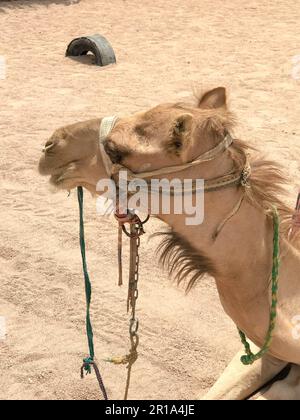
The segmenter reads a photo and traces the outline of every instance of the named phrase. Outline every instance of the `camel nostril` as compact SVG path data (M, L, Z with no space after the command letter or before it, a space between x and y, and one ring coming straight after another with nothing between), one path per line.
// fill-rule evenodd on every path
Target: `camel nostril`
M47 152L52 149L55 145L56 144L52 141L50 140L48 141L47 141L43 149L43 152Z

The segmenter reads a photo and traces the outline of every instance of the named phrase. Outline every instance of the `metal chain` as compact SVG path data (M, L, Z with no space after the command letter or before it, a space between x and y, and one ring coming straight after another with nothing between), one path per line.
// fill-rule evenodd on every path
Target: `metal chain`
M136 304L138 297L139 265L140 261L139 250L141 242L140 237L144 232L142 223L139 220L138 223L135 223L130 226L131 257L135 261L131 260L130 262L132 265L130 268L130 272L129 285L127 309L131 308L131 315L129 329L129 334L131 346L129 355L128 355L127 378L125 390L124 400L128 400L128 395L130 384L131 372L133 364L135 363L138 357L138 353L137 350L139 342L138 330L139 328L139 321L136 317ZM132 272L134 263L134 272Z
M130 257L129 280L128 287L127 310L128 314L130 311L129 332L130 343L131 345L129 352L126 356L109 359L105 360L117 364L127 364L127 376L124 400L128 399L132 367L138 357L137 349L139 344L139 337L138 333L139 325L139 321L136 315L136 305L139 295L138 285L139 279L139 273L140 257L139 253L141 242L140 237L145 233L143 225L149 220L149 215L143 222L136 214L128 212L127 214L120 214L118 212L115 216L119 223L118 257L119 261L119 284L122 284L122 267L121 263L122 259L122 247L121 232L123 231L130 240ZM129 223L130 229L129 231L127 230L125 224Z

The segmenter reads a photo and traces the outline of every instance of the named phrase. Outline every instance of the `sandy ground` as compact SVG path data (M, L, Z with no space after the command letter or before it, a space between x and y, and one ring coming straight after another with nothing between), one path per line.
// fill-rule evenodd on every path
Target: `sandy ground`
M77 121L116 113L121 115L148 108L160 102L184 99L196 88L226 86L230 94L230 102L239 120L237 134L261 147L283 163L292 177L299 177L299 84L297 63L293 67L292 58L300 54L299 2L259 0L188 0L146 0L142 2L135 0L28 1L0 1L0 55L6 57L7 78L0 81L0 122L1 142L0 165L1 186L0 217L0 315L7 321L7 338L0 342L0 399L98 399L99 395L95 377L79 380L79 367L87 349L84 324L85 303L78 239L78 212L75 194L68 198L64 193L52 194L36 168L42 145L56 127ZM213 281L207 278L188 296L171 284L159 267L155 255L156 241L147 239L160 227L158 222L150 221L143 244L139 307L140 329L140 357L134 368L130 397L138 399L189 399L203 393L211 386L240 345L235 327L222 311ZM96 350L110 398L122 399L126 369L105 364L100 360L107 356L122 354L128 350L126 307L126 290L117 288L116 243L116 226L114 222L97 216L94 200L86 194L86 231L88 246L88 261L94 288L93 308ZM103 69L64 58L65 47L75 37L98 32L106 36L115 48L118 64Z

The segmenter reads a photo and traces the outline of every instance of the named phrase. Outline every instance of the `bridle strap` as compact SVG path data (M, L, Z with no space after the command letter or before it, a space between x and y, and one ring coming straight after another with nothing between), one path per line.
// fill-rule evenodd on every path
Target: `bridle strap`
M105 150L104 146L104 142L111 131L114 127L118 119L118 117L114 116L109 116L111 117L106 117L102 119L100 126L99 137L99 145L104 165L108 176L111 176L113 168L113 164L110 159Z
M207 192L211 192L220 190L229 187L237 186L241 185L245 187L249 184L249 180L251 173L251 169L247 157L245 163L242 169L239 169L228 174L223 175L212 179L204 180L204 184L199 187L196 180L193 179L190 187L184 186L184 194L194 194L202 191ZM163 191L163 190L158 187L154 187L151 182L151 179L145 181L147 186L151 191L152 193L156 193L158 194ZM170 191L168 188L168 192L172 197L177 195L176 188L170 188ZM118 180L116 176L112 176L112 178L118 186ZM128 190L127 193L129 196L135 193ZM143 187L139 185L139 188L142 193ZM130 180L127 180L128 185L129 184ZM181 188L179 193L182 193Z
M127 176L129 181L135 179L146 179L155 176L167 175L168 174L180 172L195 166L201 163L207 162L215 159L218 155L222 153L232 144L233 140L229 133L227 134L223 140L215 147L199 156L194 160L184 164L171 166L166 167L151 171L139 173L135 173L131 171L127 168L120 164L112 165L112 175L114 175L122 170L127 170Z

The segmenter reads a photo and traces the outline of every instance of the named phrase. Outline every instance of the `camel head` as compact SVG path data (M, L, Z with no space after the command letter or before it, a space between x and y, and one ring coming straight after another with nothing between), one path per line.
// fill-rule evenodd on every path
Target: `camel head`
M123 165L135 173L154 170L191 161L200 154L206 152L223 139L231 124L231 118L226 106L226 93L224 88L220 87L205 93L198 101L197 106L193 106L179 103L175 104L161 104L145 112L141 112L128 117L120 118L108 136L104 144L105 150L113 163ZM99 130L101 119L74 124L58 129L46 143L39 165L39 170L42 175L50 175L50 183L58 188L70 190L80 185L95 193L98 180L107 176L104 167L99 146Z
M107 176L103 166L98 144L99 128L102 119L96 119L77 123L57 129L45 144L42 155L39 162L39 172L43 175L50 176L50 184L59 189L70 190L80 185L83 186L92 192L95 192L95 186L100 178Z

